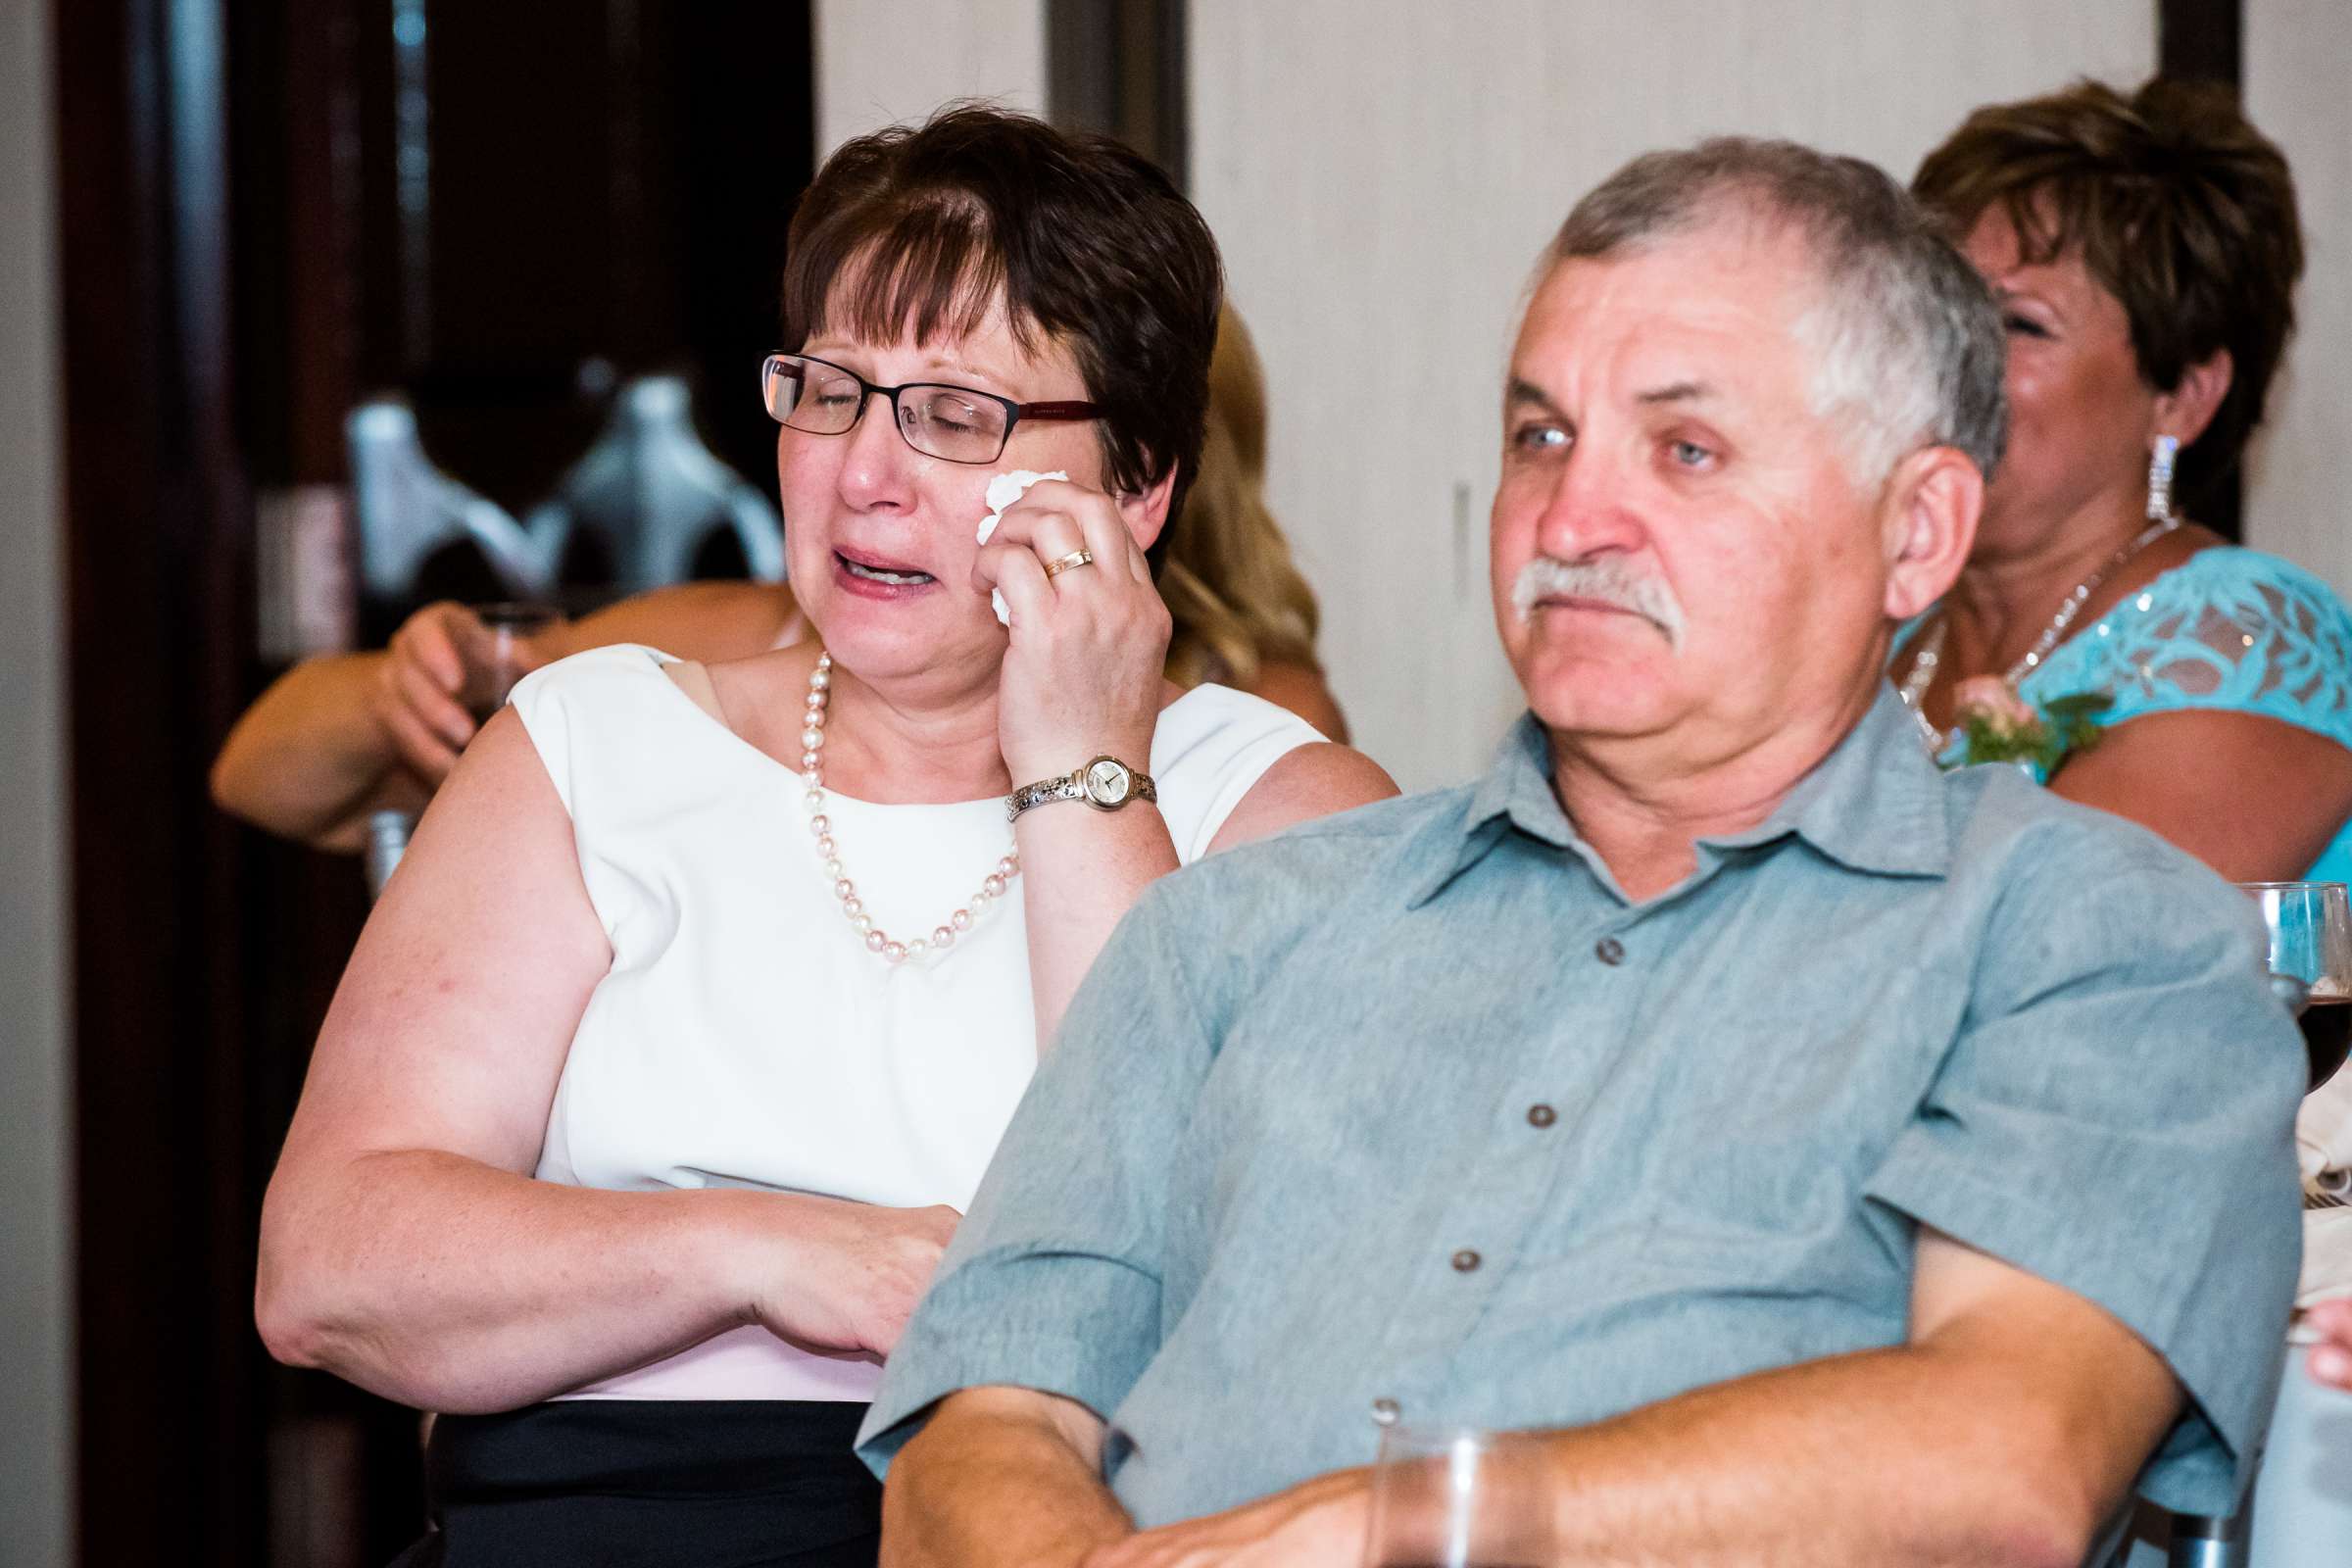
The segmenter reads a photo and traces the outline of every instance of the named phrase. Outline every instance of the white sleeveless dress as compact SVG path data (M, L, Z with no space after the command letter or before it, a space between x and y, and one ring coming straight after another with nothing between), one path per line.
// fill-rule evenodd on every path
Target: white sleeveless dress
M800 776L729 731L662 671L670 657L637 645L585 651L527 676L510 698L572 820L582 879L614 955L578 1026L559 1083L536 1174L542 1180L626 1192L724 1186L820 1195L888 1205L967 1204L1038 1059L1020 883L947 952L919 963L886 966L845 919L811 846ZM828 792L825 810L867 910L890 932L925 933L965 901L1011 844L1002 797L948 805L876 805ZM1233 808L1279 757L1323 737L1286 710L1224 687L1200 686L1160 713L1149 764L1181 862L1199 859ZM813 1352L751 1327L575 1392L569 1397L869 1400L881 1371L877 1358Z

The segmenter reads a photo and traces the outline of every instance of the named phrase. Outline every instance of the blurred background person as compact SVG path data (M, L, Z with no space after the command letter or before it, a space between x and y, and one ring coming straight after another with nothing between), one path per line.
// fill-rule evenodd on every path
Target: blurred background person
M381 652L319 656L289 670L256 701L231 731L213 769L211 789L220 807L261 827L325 850L363 849L368 816L378 810L419 811L482 722L463 697L483 682L489 640L472 609L444 601L416 612ZM1260 696L1301 716L1329 739L1345 742L1348 729L1314 655L1317 604L1263 498L1267 402L1262 369L1241 318L1228 303L1220 318L1204 444L1198 476L1155 552L1158 585L1174 621L1166 675L1185 690L1209 681ZM524 641L525 670L588 648L637 642L696 662L739 659L798 641L808 630L787 583L705 582L656 590L574 621L561 621Z
M1901 691L1937 733L1956 730L1964 684L1986 676L2042 713L2059 698L2103 697L2097 745L2067 753L2044 771L2055 792L2139 821L2238 881L2352 876L2352 618L2330 587L2289 561L2233 545L2193 519L2199 500L2238 466L2293 325L2293 293L2304 263L2294 190L2285 160L2220 92L2158 79L2130 95L2091 81L2048 97L1981 109L1919 166L1913 191L1943 219L2001 301L2008 332L2011 431L1967 570L1945 601L1909 628L1893 664ZM2246 809L2247 778L2295 781ZM1954 761L1966 751L1956 734L1941 749Z
M2000 742L2001 731L2040 733L2046 748L2029 763L2054 792L2139 822L2239 882L2352 878L2352 613L2326 581L2280 557L2236 546L2195 518L2243 462L2291 332L2305 250L2288 161L2221 89L2157 78L2130 93L2090 80L2050 95L1979 109L1922 162L1912 183L1993 288L2007 326L2010 431L1966 569L1944 602L1907 627L1892 662L1898 686L1948 763L2035 750ZM2352 1479L2352 1451L2298 1361L2290 1362L2275 1420L2253 1542L2265 1563L2352 1559L2352 1507L2309 1479L2331 1468ZM2352 1166L2352 1074L2340 1073L2306 1100L2297 1125L2308 1188L2316 1194ZM2352 1285L2352 1211L2322 1196L2306 1214L2301 1308ZM2305 1020L2318 1070L2342 1061L2342 1006L2320 1006ZM2078 703L2086 744L2058 750Z
M326 850L355 853L364 847L368 817L379 809L419 813L488 715L472 710L465 695L490 678L491 640L473 608L447 601L425 606L406 619L383 651L318 656L282 674L237 720L211 771L212 796L222 808L269 831ZM520 640L516 675L588 648L624 643L650 644L690 662L733 659L798 641L807 630L785 583L708 582L659 589L575 620L561 620Z
M1182 687L1212 681L1252 693L1295 711L1335 742L1348 740L1348 724L1324 678L1316 653L1319 607L1264 496L1268 425L1266 381L1253 342L1238 311L1225 303L1210 371L1208 417L1200 476L1169 531L1157 581L1174 620L1167 676Z

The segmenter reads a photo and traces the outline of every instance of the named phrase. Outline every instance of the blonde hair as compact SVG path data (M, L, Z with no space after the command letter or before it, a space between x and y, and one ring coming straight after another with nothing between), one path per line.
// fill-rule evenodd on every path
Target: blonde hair
M1262 496L1267 421L1263 372L1244 322L1228 302L1222 310L1210 372L1206 429L1200 468L1179 515L1170 522L1158 585L1175 622L1167 662L1168 678L1187 688L1213 681L1251 686L1266 662L1294 663L1320 671L1313 648L1319 624L1318 606Z

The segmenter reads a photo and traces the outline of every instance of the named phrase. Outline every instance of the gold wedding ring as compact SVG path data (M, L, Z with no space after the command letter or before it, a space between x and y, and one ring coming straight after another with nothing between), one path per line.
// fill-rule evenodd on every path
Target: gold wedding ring
M1044 571L1047 578L1051 579L1067 570L1092 564L1095 559L1090 549L1081 548L1045 564Z

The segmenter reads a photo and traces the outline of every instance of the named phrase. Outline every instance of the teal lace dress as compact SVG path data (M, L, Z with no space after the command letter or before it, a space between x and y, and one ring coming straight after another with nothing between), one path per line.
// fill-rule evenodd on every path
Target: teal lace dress
M2352 612L2325 582L2287 561L2244 548L2213 548L2198 553L2115 605L2097 622L2080 627L2019 683L2019 695L2039 712L2059 697L2097 692L2113 699L2099 722L2109 727L2151 713L2212 710L2257 713L2298 725L2352 749ZM2308 880L2352 881L2352 824L2345 825L2306 874ZM1894 643L1898 654L1921 621L1903 626ZM1958 762L1956 747L1938 759L1948 766Z

